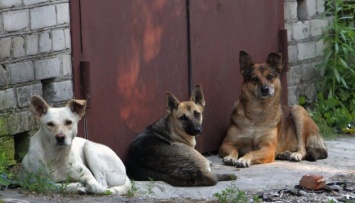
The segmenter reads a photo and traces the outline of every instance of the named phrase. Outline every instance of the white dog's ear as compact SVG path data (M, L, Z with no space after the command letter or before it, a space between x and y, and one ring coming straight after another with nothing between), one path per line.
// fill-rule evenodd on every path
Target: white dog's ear
M49 106L41 97L37 96L32 96L31 103L31 108L35 115L38 120L42 115L45 115L50 107Z
M85 114L86 105L86 101L84 100L71 100L65 105L70 108L73 113L77 113L78 114L80 118L84 116Z

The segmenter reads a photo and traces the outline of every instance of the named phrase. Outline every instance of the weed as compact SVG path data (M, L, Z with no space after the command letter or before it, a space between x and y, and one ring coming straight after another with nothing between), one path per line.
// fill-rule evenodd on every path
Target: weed
M128 190L127 195L128 197L132 197L136 196L139 191L139 189L136 185L134 180L131 180L131 187L129 191Z
M235 184L235 181L231 181L231 185L219 193L215 193L214 196L215 197L218 199L218 202L223 203L243 203L248 202L248 199L245 192L238 189ZM253 201L257 201L259 200L254 198L256 197L254 197Z
M53 172L50 167L50 164L45 165L43 162L41 162L42 166L41 168L34 172L26 172L22 171L19 178L19 182L18 182L21 187L22 188L30 192L34 192L40 194L57 193L60 191L60 187L52 179L52 174Z
M133 180L131 180L131 185L132 185L130 190L128 191L127 196L129 197L140 196L144 196L153 195L155 194L153 190L154 188L155 181L153 179L149 178L150 181L149 182L147 185L147 191L143 191L139 189L136 185L135 181Z
M333 22L325 29L324 33L320 39L326 44L324 51L324 55L322 63L317 67L319 71L324 73L322 80L316 85L320 94L318 94L318 100L314 111L314 115L331 128L335 127L344 131L349 123L355 120L355 58L355 30L354 25L355 5L343 0L325 0L326 8L325 15L332 16Z

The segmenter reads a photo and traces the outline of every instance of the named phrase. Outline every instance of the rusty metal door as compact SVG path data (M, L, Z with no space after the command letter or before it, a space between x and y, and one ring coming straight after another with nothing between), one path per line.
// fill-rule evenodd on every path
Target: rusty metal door
M280 40L287 44L287 39L282 31L284 27L283 0L269 0L265 1L255 0L189 0L190 14L190 34L192 83L200 83L204 86L206 101L206 110L204 113L204 129L205 133L197 141L197 148L201 151L211 151L216 150L216 146L220 145L228 127L229 119L234 103L239 96L242 78L239 71L239 54L240 50L247 51L253 58L257 62L265 62L269 52L276 52L281 51L280 45ZM285 73L283 84L287 86ZM287 48L283 50L287 59ZM283 96L287 96L286 91ZM283 99L287 102L286 98Z
M241 77L239 73L238 56L241 48L249 53L258 61L264 62L269 51L280 51L280 32L283 28L283 0L270 0L266 1L254 0L154 0L147 1L135 0L81 0L79 1L70 1L73 50L74 90L76 98L86 98L89 102L86 116L80 127L80 135L94 141L108 145L124 160L130 143L144 128L165 114L165 92L170 91L182 100L187 100L192 86L200 83L203 87L207 104L204 115L204 134L198 138L198 151L205 152L217 150L224 136L228 124L231 109L240 92ZM282 49L284 54L288 49Z
M179 0L170 0L166 1L156 0L145 1L127 0L83 0L78 4L74 5L75 1L71 1L73 6L80 6L80 30L81 34L79 44L74 41L75 50L74 57L75 97L80 98L88 98L89 102L85 124L85 137L91 140L108 145L113 149L124 159L128 150L129 145L136 135L148 125L161 117L166 112L165 103L165 92L169 90L179 98L187 99L188 95L188 67L186 13L186 2Z

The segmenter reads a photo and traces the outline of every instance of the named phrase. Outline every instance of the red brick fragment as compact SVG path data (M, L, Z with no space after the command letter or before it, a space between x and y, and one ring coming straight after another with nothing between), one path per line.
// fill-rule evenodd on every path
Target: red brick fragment
M309 190L319 190L325 188L326 184L326 182L323 176L319 175L304 175L301 179L299 183L299 185Z

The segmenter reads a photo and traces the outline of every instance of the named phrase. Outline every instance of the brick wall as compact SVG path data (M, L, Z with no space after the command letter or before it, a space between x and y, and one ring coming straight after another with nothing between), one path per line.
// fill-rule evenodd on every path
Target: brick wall
M10 157L14 158L15 146L19 146L32 135L36 125L29 106L31 95L41 95L49 102L53 104L62 102L69 99L73 98L71 58L71 46L69 22L69 0L0 0L0 146L2 145ZM25 147L15 147L18 148L27 148Z
M318 40L322 34L325 27L328 26L329 22L321 16L325 9L324 4L326 0L285 0L285 26L288 31L288 40L289 48L288 46L290 69L287 76L288 78L288 91L289 105L296 104L300 96L305 96L309 102L314 101L316 96L315 82L321 78L320 72L314 68L317 64L321 63L323 55L323 48L324 46L323 41Z

